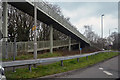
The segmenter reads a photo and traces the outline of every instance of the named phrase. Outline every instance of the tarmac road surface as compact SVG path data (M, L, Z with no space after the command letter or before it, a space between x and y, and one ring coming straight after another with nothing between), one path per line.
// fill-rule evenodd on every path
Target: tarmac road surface
M118 56L113 58L98 64L91 67L89 67L86 69L79 70L73 73L67 74L63 76L57 77L60 78L119 78L120 74L120 65L118 69L118 59L120 59L120 55Z

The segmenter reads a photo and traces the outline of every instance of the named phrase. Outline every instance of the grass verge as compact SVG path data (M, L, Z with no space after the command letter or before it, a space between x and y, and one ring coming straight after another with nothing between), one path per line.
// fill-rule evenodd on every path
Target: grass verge
M37 57L38 58L43 58L54 57L63 56L59 53L54 52L54 53L51 54L51 53L38 54ZM22 54L20 55L15 57L15 60L24 60L33 59L33 54ZM3 62L8 61L12 61L13 59L14 58L9 58L7 59L2 59L2 61L5 61Z
M66 60L62 63L64 63L64 66L62 67L60 66L60 62L58 62L46 65L40 65L36 67L38 68L32 68L32 72L29 72L28 68L20 69L16 69L16 72L12 72L12 71L5 72L6 76L8 80L14 80L12 79L19 80L24 79L35 78L44 76L54 74L68 71L77 69L82 68L95 64L104 60L112 57L115 56L119 55L120 53L116 52L107 52L105 53L101 53L96 55L90 56L89 56L87 61L86 58L87 57L80 58L78 63L77 60L78 59L74 59Z

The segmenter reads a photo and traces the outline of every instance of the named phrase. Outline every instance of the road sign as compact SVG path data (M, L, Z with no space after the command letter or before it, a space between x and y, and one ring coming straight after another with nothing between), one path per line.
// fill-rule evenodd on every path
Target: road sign
M32 26L32 31L36 30L36 26L34 26L33 28Z
M3 37L3 35L0 29L0 41Z

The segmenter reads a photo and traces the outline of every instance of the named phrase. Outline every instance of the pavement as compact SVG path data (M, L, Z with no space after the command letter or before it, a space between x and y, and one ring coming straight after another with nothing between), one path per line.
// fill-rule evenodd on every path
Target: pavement
M120 76L120 68L118 68L118 59L120 59L120 55L118 56L113 58L98 64L87 68L85 69L79 69L74 72L72 72L69 74L67 74L63 76L63 75L59 77L56 78L119 78Z

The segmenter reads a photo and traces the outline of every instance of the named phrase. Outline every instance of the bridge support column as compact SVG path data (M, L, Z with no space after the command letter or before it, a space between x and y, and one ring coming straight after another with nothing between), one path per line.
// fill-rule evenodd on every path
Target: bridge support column
M37 59L37 37L36 33L37 33L36 29L37 25L37 14L36 1L34 4L34 28L35 26L34 35L34 59Z
M50 25L50 53L53 53L53 27L54 26Z
M2 37L2 3L0 1L0 38L2 38L1 35ZM0 39L0 65L2 65L2 40Z
M71 37L69 35L69 51L71 51Z
M3 2L3 24L2 28L3 34L4 37L8 37L8 24L7 26L8 20L8 13L7 4L8 6L7 2ZM3 41L7 41L7 38L4 38Z
M8 24L7 26L8 20L8 13L7 4L8 6L7 2L3 2L3 23L2 27L3 37L4 37L6 38L3 38L2 49L2 51L3 57L8 58L8 55L6 49L7 49L6 46L7 48L6 42L7 44L8 31Z
M81 55L81 43L79 41L79 49Z
M79 44L79 51L81 47L80 41Z

